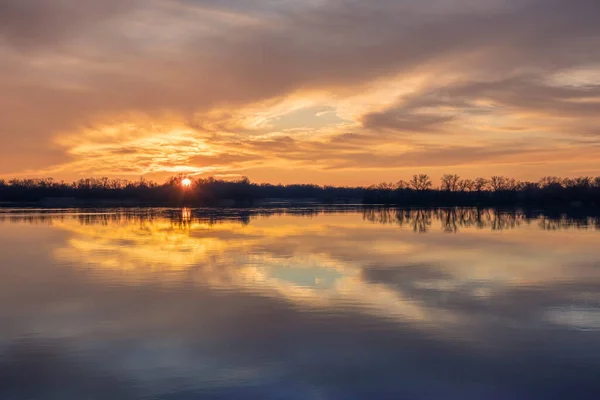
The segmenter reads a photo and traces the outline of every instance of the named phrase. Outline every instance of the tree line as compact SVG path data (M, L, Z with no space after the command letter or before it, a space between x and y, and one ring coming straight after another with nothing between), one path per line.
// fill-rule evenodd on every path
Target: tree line
M560 206L569 205L596 206L600 205L600 177L588 177L564 178L552 176L544 177L535 182L529 181L522 181L503 176L493 176L489 178L480 177L473 179L462 179L458 174L446 174L441 177L439 186L434 186L432 179L426 174L417 174L407 181L401 180L395 183L382 183L368 187L365 191L364 202L368 204L380 204L414 206L512 206L518 205L531 206Z
M436 187L428 174L416 174L410 180L393 183L386 182L366 187L343 187L303 184L281 185L252 183L246 177L231 181L213 178L189 178L192 184L186 188L182 183L186 177L182 175L172 177L161 183L143 179L133 181L120 179L98 178L86 178L71 182L59 181L49 178L0 180L0 204L42 203L60 199L67 206L70 202L80 204L160 205L180 205L203 206L226 205L250 205L263 201L276 199L312 201L320 203L355 203L426 207L461 206L502 206L571 205L594 206L600 205L600 177L561 178L552 176L545 177L536 182L522 181L502 176L494 176L487 178L464 179L455 174L444 174Z
M262 200L288 199L295 200L310 200L321 203L347 202L351 200L360 202L364 189L357 187L345 187L323 186L308 184L277 185L264 183L259 184L250 182L248 178L244 177L237 180L223 180L212 177L195 179L180 175L169 178L163 184L144 179L133 181L121 179L97 178L85 178L73 182L57 181L51 178L0 180L0 204L29 203L73 204L77 205L84 204L155 205L172 206L188 205L195 206L250 205ZM184 179L190 179L192 184L188 187L183 185ZM61 199L60 203L51 201Z

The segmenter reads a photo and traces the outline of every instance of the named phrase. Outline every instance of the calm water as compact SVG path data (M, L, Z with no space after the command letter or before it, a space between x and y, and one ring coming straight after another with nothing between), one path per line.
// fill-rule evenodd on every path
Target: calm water
M264 211L143 210L123 211L0 211L0 399L541 399L600 399L600 233L598 219L532 216L471 210L443 211L338 210L331 212L307 209Z

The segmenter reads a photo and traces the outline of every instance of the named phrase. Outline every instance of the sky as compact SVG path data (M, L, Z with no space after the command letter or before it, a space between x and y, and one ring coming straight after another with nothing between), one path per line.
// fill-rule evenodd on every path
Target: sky
M447 172L467 177L505 175L529 181L548 175L571 176L600 175L600 2L594 0L55 0L0 0L0 177L51 177L68 180L96 176L161 180L176 174L230 178L245 176L256 182L361 185L409 178L415 173L426 173L435 178Z

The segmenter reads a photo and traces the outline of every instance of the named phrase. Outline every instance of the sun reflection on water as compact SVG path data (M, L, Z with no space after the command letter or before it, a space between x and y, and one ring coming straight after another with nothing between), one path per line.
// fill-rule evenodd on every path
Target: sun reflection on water
M312 209L191 209L185 208L0 212L0 284L2 325L0 371L23 369L26 382L46 382L46 373L36 376L44 356L51 375L62 366L69 388L82 360L96 368L89 371L91 381L108 371L134 387L150 387L156 391L121 398L152 398L193 388L197 398L209 397L215 388L248 390L249 386L275 383L279 395L279 382L290 375L310 384L351 374L379 384L381 377L414 371L405 381L431 382L455 369L463 382L480 384L481 370L487 371L487 381L495 393L499 372L512 385L516 376L526 376L534 387L549 377L547 369L538 370L540 358L553 365L553 378L586 364L588 375L582 381L593 387L599 365L595 352L600 326L600 277L597 220L583 216L573 225L568 217L555 218L480 210L423 210L355 209L324 212ZM12 358L2 364L5 348L13 349ZM571 374L562 382L572 390Z
M54 226L70 232L68 244L54 252L58 260L87 268L102 279L132 285L142 282L155 281L165 285L185 282L222 291L247 292L284 299L300 307L359 307L367 312L404 321L411 321L426 325L458 326L466 321L467 316L443 304L458 293L465 294L479 302L518 287L540 287L570 279L570 273L561 266L577 257L575 246L588 251L595 236L581 235L581 241L565 250L563 231L542 231L538 225L529 223L506 236L492 230L480 230L478 224L462 230L460 236L448 235L446 229L426 235L415 235L410 227L404 230L389 224L364 224L364 215L357 213L324 214L316 218L285 215L274 217L258 216L247 224L235 219L224 219L216 223L192 217L192 210L183 208L179 218L113 218L106 224L83 224L77 220L68 218L53 222ZM421 301L415 294L439 292L439 299L434 303ZM598 281L600 275L596 270L583 268L578 276ZM580 253L582 261L590 254ZM428 219L440 219L431 214Z

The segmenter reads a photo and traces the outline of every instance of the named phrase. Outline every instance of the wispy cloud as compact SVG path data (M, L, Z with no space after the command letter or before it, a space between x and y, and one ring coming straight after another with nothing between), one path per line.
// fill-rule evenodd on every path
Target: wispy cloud
M193 172L246 173L261 179L297 181L298 176L279 174L286 163L308 167L316 179L338 179L330 173L337 169L365 169L359 180L377 180L391 166L418 168L444 164L440 159L475 175L471 153L454 149L477 148L477 164L511 161L534 148L540 159L567 173L599 167L594 159L571 162L565 152L576 152L579 137L596 137L600 129L598 114L600 103L600 30L596 20L600 7L596 0L526 0L379 1L333 0L291 2L224 0L78 1L0 0L0 89L3 95L0 101L0 175L23 173L91 174L165 174L186 168ZM257 173L270 167L281 169L277 174ZM509 143L528 143L521 152ZM536 174L539 170L523 168L522 174ZM352 149L359 137L363 149Z

